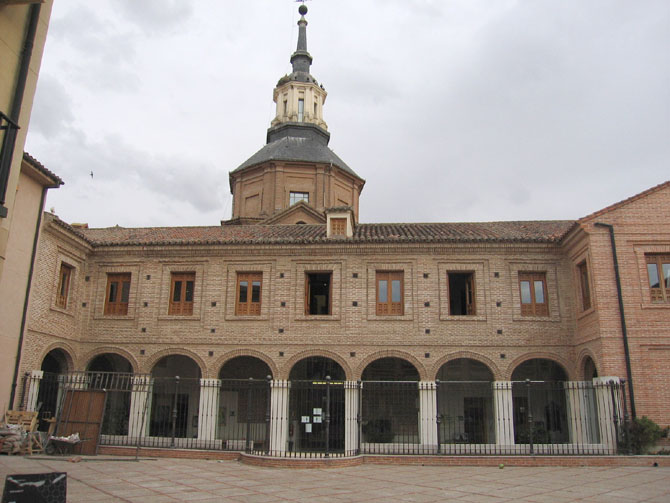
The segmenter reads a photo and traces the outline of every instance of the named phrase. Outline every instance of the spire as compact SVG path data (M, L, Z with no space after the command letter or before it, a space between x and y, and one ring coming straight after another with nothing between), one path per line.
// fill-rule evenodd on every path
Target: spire
M292 55L290 61L292 65L294 74L296 74L297 80L306 81L314 80L309 74L312 61L312 57L307 50L306 31L307 21L304 17L308 10L306 6L303 3L299 8L299 12L301 16L300 20L298 21L299 31L296 51Z

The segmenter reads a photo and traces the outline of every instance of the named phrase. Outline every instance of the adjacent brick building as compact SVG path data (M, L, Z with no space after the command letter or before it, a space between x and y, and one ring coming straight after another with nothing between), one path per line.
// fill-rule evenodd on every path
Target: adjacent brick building
M273 93L278 112L268 131L268 144L229 175L234 202L232 218L216 226L153 228L96 228L68 224L48 213L43 223L21 366L23 372L43 371L58 374L88 370L191 379L197 384L179 406L184 419L180 436L205 442L226 441L225 432L235 411L252 407L220 390L225 379L269 378L268 417L273 429L264 440L276 453L289 450L298 429L305 438L322 421L313 402L314 414L287 414L290 383L306 380L317 386L327 375L343 385L341 421L328 418L345 432L344 452L354 452L369 403L359 401L360 383L396 380L419 382L415 407L417 444L434 445L435 422L454 421L448 441L513 444L528 405L509 383L527 380L571 383L627 382L629 412L670 425L670 181L579 220L471 223L385 224L359 223L358 199L365 182L327 147L329 138L322 112L326 93L309 72L311 58L306 48L306 23L303 16L291 74L280 79ZM487 393L454 392L432 402L438 382L487 382ZM606 443L586 439L585 425L552 426L560 443ZM560 416L572 422L565 410L586 409L589 399L564 387ZM133 437L160 436L144 423L133 427L134 404L124 404L131 417L121 434ZM551 430L554 401L546 399L535 416L536 426ZM158 415L160 397L154 389L147 415Z

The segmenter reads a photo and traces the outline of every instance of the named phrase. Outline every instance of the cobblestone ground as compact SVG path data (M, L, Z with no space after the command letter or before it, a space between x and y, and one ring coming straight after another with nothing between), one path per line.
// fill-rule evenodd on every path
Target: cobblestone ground
M152 503L193 501L204 502L310 502L455 502L609 503L643 502L670 503L670 468L638 467L507 467L503 468L475 467L399 466L365 464L357 467L321 469L289 469L252 467L233 461L218 461L165 459L85 458L79 463L68 462L66 458L53 459L0 456L0 469L3 481L6 475L60 471L67 472L67 502L131 502Z

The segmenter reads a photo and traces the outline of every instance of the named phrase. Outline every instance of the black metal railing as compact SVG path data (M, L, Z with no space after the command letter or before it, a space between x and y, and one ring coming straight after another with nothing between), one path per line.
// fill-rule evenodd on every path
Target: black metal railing
M481 455L567 455L612 454L628 452L628 421L624 382L559 382L527 381L505 382L451 381L422 382L412 381L335 381L328 378L321 380L274 381L269 379L202 379L102 372L74 372L64 375L47 374L23 377L22 407L40 410L40 430L48 430L49 418L57 417L65 389L106 390L107 398L102 427L101 444L109 445L244 451L261 455L316 458L362 454Z

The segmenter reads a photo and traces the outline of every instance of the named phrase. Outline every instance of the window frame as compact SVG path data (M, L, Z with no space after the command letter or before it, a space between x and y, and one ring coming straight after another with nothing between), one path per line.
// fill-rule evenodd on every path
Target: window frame
M377 270L375 273L375 312L376 316L404 316L404 300L405 296L404 287L404 271L400 270L387 271ZM393 302L393 281L399 281L399 293L400 301ZM380 282L386 281L386 301L380 301Z
M332 270L321 270L317 271L311 270L307 270L303 273L305 274L304 295L305 300L304 305L304 317L327 316L332 316L333 312L333 284L334 276ZM310 312L311 304L310 300L311 294L310 281L309 277L312 275L325 275L329 275L328 296L328 306L327 313L313 314Z
M115 272L113 273L107 273L107 283L105 291L105 299L103 312L104 316L128 316L129 301L132 278L132 273L128 272ZM119 284L122 286L117 286L115 293L119 300L110 300L113 284ZM124 300L124 288L127 288L125 303Z
M343 237L347 237L347 229L348 219L345 217L330 217L331 232L331 236Z
M235 296L235 316L261 316L263 285L263 272L237 272ZM241 286L245 280L251 287L247 286L246 298L244 302L240 300ZM253 282L259 281L258 302L253 302Z
M310 192L306 191L295 191L291 190L293 191L289 191L289 206L292 206L302 201L309 205Z
M447 286L447 308L448 316L463 317L472 317L477 316L477 307L476 296L477 292L476 283L476 271L472 270L448 270L446 276ZM451 289L450 275L468 275L468 279L466 279L466 313L464 314L453 313L451 307L452 294ZM468 296L470 300L468 303Z
M547 275L545 271L518 271L518 278L519 297L521 310L521 316L550 317L547 283ZM530 302L523 302L524 297L522 285L525 281L529 283ZM543 302L537 302L537 282L541 282L542 286Z
M645 255L645 267L647 274L647 286L649 290L649 297L651 304L663 304L670 303L670 274L666 279L663 265L667 266L670 272L670 254L664 253L651 253ZM657 288L652 285L652 279L650 275L650 266L655 265L658 284Z
M64 310L68 308L72 279L74 271L74 266L61 261L59 269L58 280L55 302L54 303L56 307Z
M195 296L195 287L196 275L195 271L171 271L170 276L170 284L168 304L168 316L192 316ZM188 286L189 281L192 283L191 300L187 300ZM175 301L175 293L178 281L182 283L179 286L179 299Z
M593 301L591 291L589 267L586 258L577 264L577 272L580 289L581 308L582 312L590 310L593 306Z

